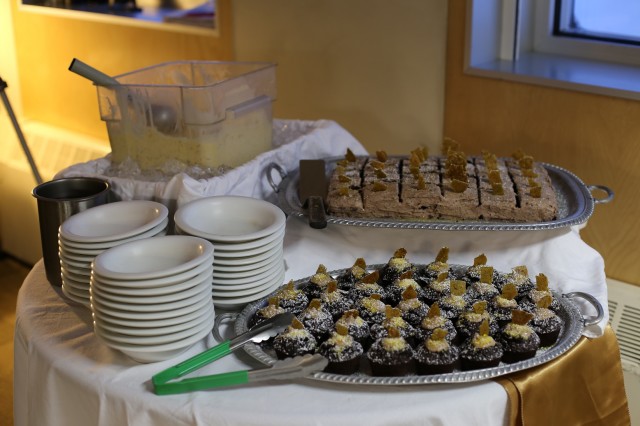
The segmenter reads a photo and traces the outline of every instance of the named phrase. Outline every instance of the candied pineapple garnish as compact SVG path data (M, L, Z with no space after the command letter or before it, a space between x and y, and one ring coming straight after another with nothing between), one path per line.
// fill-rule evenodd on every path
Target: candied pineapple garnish
M337 191L338 195L343 196L348 196L349 194L349 187L347 186L340 186Z
M447 279L448 279L449 276L449 272L448 271L444 271L444 272L439 273L436 279L436 282L442 282Z
M279 302L279 300L277 296L273 296L268 298L268 305L271 306L277 306Z
M502 184L502 178L500 173L499 170L495 169L496 170L490 170L488 173L488 179L491 184L499 183Z
M387 185L379 181L375 181L373 184L372 190L375 192L387 191Z
M389 305L385 305L385 316L387 319L391 318L400 317L401 315L401 310L397 308L395 308Z
M333 280L334 281L330 281L327 285L327 292L332 293L336 291L337 291L338 287L337 281Z
M537 301L536 306L539 308L544 308L544 309L548 308L551 304L552 300L551 296L547 295L546 295L541 298L541 299Z
M321 264L320 263L316 271L316 274L325 274L327 273L327 269L325 265Z
M512 270L514 273L525 276L528 276L528 269L526 265L518 265L520 266L513 267Z
M375 169L380 169L384 168L384 163L376 160L371 160L370 163L371 167L372 167Z
M460 149L460 145L459 142L449 137L445 137L442 144L442 152L446 154L451 150L452 150L456 151Z
M411 269L408 270L403 272L398 278L399 280L408 279L412 279L413 275L413 270Z
M409 286L402 294L402 299L405 300L416 299L418 295L417 296L417 292L413 286Z
M516 297L517 293L517 289L514 283L508 283L506 284L505 284L502 290L501 296L505 299L512 300Z
M347 149L345 156L345 160L352 163L356 162L356 157L354 153L348 148Z
M534 163L533 157L528 155L525 155L519 159L518 162L521 169L532 169L533 167L533 161Z
M446 177L452 178L457 178L461 180L464 180L463 176L466 177L466 165L462 164L450 164L446 169L445 173Z
M399 338L401 335L398 329L394 327L388 327L387 332L388 330L388 337L391 338Z
M436 302L432 304L428 311L427 316L429 318L433 318L441 316L441 311L437 302Z
M534 171L533 169L522 169L522 172L523 176L530 178L535 178L538 176Z
M449 252L449 248L445 246L440 249L435 259L436 262L447 263L448 259Z
M422 190L426 189L427 186L424 177L421 175L419 175L417 181L418 179L417 185L417 189Z
M348 160L344 159L340 160L339 159L336 163L337 166L344 168L348 166Z
M348 327L342 324L336 324L335 328L337 333L338 334L342 336L347 336L348 334Z
M404 248L399 248L394 252L393 257L394 258L405 258L407 253L407 250Z
M353 266L357 266L363 269L367 268L366 267L366 263L364 259L365 258L357 258Z
M480 269L480 281L483 283L491 284L493 279L493 276L494 268L490 266L482 266Z
M457 296L461 296L465 294L466 289L466 285L465 281L459 280L452 280L450 284L450 290L452 295Z
M296 317L294 317L292 321L291 326L294 329L300 330L304 329L304 326L302 322Z
M529 195L533 198L541 198L542 193L542 189L540 186L530 187Z
M461 193L465 191L468 187L468 182L456 179L452 179L451 184L451 188L453 192L457 193Z
M381 179L383 179L387 177L387 175L384 170L380 169L375 169L375 172L376 178Z
M482 151L483 158L485 162L485 165L487 169L492 171L497 169L497 159L495 155L486 151Z
M367 284L372 284L377 282L379 278L379 272L376 270L367 275L361 279L361 282Z
M440 328L436 328L432 333L429 338L432 340L440 341L445 339L449 332L445 329Z
M474 261L473 266L475 266L486 265L487 261L487 258L485 254L483 253L474 258Z
M525 156L525 155L522 150L518 149L517 151L512 154L512 157L517 160Z
M499 196L504 195L504 188L502 184L503 183L493 183L491 184L492 188L492 194L495 195Z
M426 160L426 156L424 154L423 150L419 148L415 149L410 152L411 154L412 162L414 157L420 164Z
M472 308L474 313L479 314L481 314L485 312L487 307L487 301L483 300L482 301L478 301L473 304Z
M322 303L320 299L315 298L310 301L307 307L308 310L312 310L313 309L318 310L322 308Z
M410 166L419 167L421 162L422 162L419 156L414 152L412 152L410 158Z
M338 181L342 183L348 183L352 180L350 178L343 174L339 174L341 175L338 175Z
M413 177L417 179L420 174L420 170L418 166L411 166L410 165L409 170Z
M512 322L518 325L525 325L533 318L533 314L532 314L528 312L516 309L512 311Z
M376 158L381 162L386 162L388 158L388 156L386 152L382 150L383 151L376 151Z
M488 319L484 319L479 327L478 332L481 336L487 336L489 333L490 327L489 329L489 324Z
M541 291L547 291L548 289L548 278L542 273L541 273L536 276L536 290Z

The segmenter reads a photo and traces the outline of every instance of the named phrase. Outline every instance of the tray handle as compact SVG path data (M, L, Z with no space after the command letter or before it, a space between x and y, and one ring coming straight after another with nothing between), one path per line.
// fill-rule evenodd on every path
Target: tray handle
M285 179L287 176L287 171L283 167L276 163L271 163L266 166L265 170L267 180L270 186L271 186L275 193L279 193L279 186L275 182L273 178L273 170L275 170L279 173L281 180Z
M231 320L235 322L238 315L237 313L221 313L215 317L213 326L212 333L217 342L223 342L228 339L221 336L220 331L220 326L224 320Z
M608 203L612 201L614 197L614 193L612 189L604 185L588 185L587 188L591 194L595 204L603 204ZM593 190L598 190L602 191L606 193L606 197L602 198L598 198L593 196Z
M583 323L585 327L597 324L604 318L604 312L603 308L601 304L595 297L590 294L583 292L571 292L562 295L563 297L571 299L576 298L581 298L585 300L591 304L596 310L596 316L588 317L583 317Z

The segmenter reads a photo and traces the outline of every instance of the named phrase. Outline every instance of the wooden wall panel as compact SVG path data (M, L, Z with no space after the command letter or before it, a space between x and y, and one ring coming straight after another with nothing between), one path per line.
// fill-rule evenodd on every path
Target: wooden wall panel
M466 150L476 152L486 149L501 155L509 155L518 148L530 153L537 159L564 167L575 173L587 184L603 184L613 189L616 195L613 203L597 205L594 214L581 234L586 242L604 256L607 276L618 280L640 285L639 241L640 237L640 198L637 193L640 179L640 102L629 100L493 79L470 76L463 73L465 18L465 0L451 0L449 6L444 135L458 140Z
M110 21L90 19L82 19L56 14L38 13L28 9L19 8L16 1L11 1L14 20L16 51L24 117L107 140L106 127L99 117L98 103L96 90L92 83L68 70L71 60L76 57L110 75L116 75L163 62L179 60L232 60L232 46L230 22L231 8L229 0L218 0L218 11L219 35L158 29L155 25L145 27L128 25L125 18L114 18Z

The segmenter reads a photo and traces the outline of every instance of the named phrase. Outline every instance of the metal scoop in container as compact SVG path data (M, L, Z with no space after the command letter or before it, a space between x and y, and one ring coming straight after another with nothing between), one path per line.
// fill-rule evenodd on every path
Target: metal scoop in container
M166 134L171 134L175 133L177 129L178 119L176 112L170 106L151 104L145 113L147 125L155 128L159 131ZM121 86L120 82L108 75L75 58L74 58L69 66L69 70L79 75L88 79L97 85L109 87L114 86ZM133 93L128 93L126 97L129 103L138 106L147 104L143 99L137 99Z

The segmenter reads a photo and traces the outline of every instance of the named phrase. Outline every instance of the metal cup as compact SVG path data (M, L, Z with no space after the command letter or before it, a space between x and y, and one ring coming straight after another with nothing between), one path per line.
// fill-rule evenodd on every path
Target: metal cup
M60 263L58 252L58 234L60 225L69 217L92 207L108 203L109 201L110 187L109 183L101 179L88 177L75 177L54 180L40 184L33 189L32 194L37 200L42 250L47 280L53 285L62 286Z

